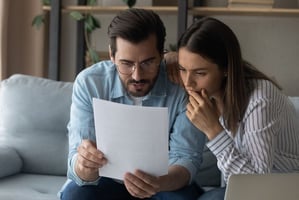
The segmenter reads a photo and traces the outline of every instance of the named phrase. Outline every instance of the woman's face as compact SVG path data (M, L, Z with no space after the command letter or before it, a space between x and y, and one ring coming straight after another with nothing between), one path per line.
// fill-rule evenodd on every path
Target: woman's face
M181 77L186 90L191 90L199 93L200 89L205 89L210 97L221 98L223 93L222 88L223 80L225 76L223 71L219 69L218 65L203 57L200 54L194 53L190 51L184 47L179 49L178 56L178 60L180 72Z

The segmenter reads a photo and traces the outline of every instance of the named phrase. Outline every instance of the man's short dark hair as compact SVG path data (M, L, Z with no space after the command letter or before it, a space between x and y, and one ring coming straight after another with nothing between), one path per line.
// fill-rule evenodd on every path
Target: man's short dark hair
M113 19L108 28L108 35L110 39L110 45L112 56L115 56L116 50L117 52L116 45L116 38L119 37L123 39L127 40L133 43L138 43L148 38L151 34L155 34L157 39L157 49L161 55L163 53L165 38L166 34L165 27L163 23L158 14L157 14L151 10L139 9L135 8L131 8L121 12Z

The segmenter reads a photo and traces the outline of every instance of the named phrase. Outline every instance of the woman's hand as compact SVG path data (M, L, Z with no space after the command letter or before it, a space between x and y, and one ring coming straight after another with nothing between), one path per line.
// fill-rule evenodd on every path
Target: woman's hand
M223 128L219 122L219 116L218 112L217 107L209 98L205 90L203 89L202 89L199 94L193 91L188 91L189 95L189 102L187 106L187 110L186 114L189 119L193 124L194 125L203 132L205 133L209 140L211 140L217 136L223 129Z

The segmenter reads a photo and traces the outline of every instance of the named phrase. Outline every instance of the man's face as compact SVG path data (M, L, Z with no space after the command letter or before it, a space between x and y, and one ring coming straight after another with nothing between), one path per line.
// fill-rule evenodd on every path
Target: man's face
M110 57L112 61L116 64L120 78L125 88L130 95L137 97L145 96L152 88L154 86L159 70L159 66L161 59L159 52L156 47L156 39L155 35L151 35L145 40L137 44L128 41L121 38L116 38L116 48L117 50L114 58L110 52Z

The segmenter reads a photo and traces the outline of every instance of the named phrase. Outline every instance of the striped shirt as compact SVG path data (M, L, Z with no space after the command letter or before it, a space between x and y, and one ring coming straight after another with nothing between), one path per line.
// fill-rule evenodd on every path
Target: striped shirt
M297 118L294 106L288 98L269 81L263 80L255 80L256 86L250 97L249 103L243 118L240 122L235 137L228 131L223 122L223 118L220 118L220 122L224 129L217 137L207 143L208 148L212 151L217 158L217 162L218 168L222 171L224 179L226 183L230 175L235 174L251 174L255 173L259 174L281 172L281 173L292 172L299 172L299 118Z

